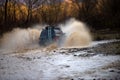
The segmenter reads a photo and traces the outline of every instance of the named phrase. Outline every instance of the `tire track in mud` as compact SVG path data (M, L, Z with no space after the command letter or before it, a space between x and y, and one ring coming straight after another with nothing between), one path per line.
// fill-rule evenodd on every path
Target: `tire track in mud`
M108 42L104 43L101 43L90 47L80 48L62 48L59 50L58 51L59 53L64 54L71 54L71 53L75 55L73 56L77 56L86 57L93 56L98 54L111 55L120 55L120 40L117 40ZM78 52L78 54L74 54L77 52Z
M109 79L116 80L114 79L118 80L120 79L119 75L118 77L120 71L120 67L119 50L118 50L120 43L120 41L110 41L94 45L90 47L82 48L63 48L54 50L50 52L44 52L40 50L32 50L27 52L23 52L26 54L13 54L5 55L1 54L0 58L1 66L1 76L4 76L8 78L9 80L13 80L12 77L17 79L17 77L15 77L15 75L19 76L18 79L21 79L26 78L26 80L30 80L30 79L32 76L35 80L38 74L40 79L37 80L46 80L44 79L51 80L111 80ZM20 76L20 73L18 73L22 71L23 75L29 75L27 76ZM110 53L110 56L106 56L104 55L109 55ZM9 76L11 76L11 79L9 79ZM6 79L3 77L2 77L2 79ZM100 55L102 54L102 56L98 56ZM116 55L114 54L118 54L118 56ZM97 56L94 55L99 55ZM10 63L7 62L9 61ZM10 71L13 70L12 72ZM102 42L101 40L100 42ZM88 58L89 57L91 58ZM9 67L6 67L7 66ZM38 72L39 71L41 72ZM5 73L7 74L4 74ZM65 73L67 74L64 74Z

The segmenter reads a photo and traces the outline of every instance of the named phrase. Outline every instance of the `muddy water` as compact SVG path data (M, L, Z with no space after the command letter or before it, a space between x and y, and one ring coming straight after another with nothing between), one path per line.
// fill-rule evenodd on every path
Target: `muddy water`
M2 39L1 38L1 43L0 44L2 49L18 49L31 48L37 46L38 44L39 39L40 31L36 29L21 29L17 28L12 31L5 34L4 35Z
M0 47L1 49L12 50L17 50L30 49L39 48L39 49L41 48L39 44L39 38L41 31L41 29L37 30L39 29L33 29L27 28L29 29L25 29L15 28L17 29L12 29L14 30L5 34L4 35L0 40ZM88 46L91 42L92 39L88 29L86 25L83 23L74 19L70 19L72 20L67 21L65 25L60 26L64 34L64 39L61 40L59 44L61 44L61 47L81 47ZM50 50L60 47L60 46L54 43L55 44L52 44L46 47L46 49ZM41 27L40 25L39 27Z
M83 47L87 46L91 43L92 39L90 32L87 26L85 26L87 25L82 22L78 21L74 19L72 19L70 20L63 26L61 26L63 33L65 33L65 39L63 40L63 44L64 43L62 47Z

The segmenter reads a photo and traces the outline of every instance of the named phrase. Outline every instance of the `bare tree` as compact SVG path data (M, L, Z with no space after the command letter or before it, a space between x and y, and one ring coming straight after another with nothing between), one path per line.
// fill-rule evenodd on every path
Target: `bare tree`
M104 22L105 27L106 26L108 26L111 27L109 26L114 27L119 27L120 23L119 24L120 18L120 5L119 7L120 0L99 0L98 3L98 7L99 13Z
M76 5L78 11L78 15L80 19L82 16L82 20L84 17L84 19L88 17L92 14L94 13L92 12L96 10L94 10L96 7L97 0L84 0L81 2L78 0L74 0L74 2Z
M61 6L59 5L61 5L61 1L59 0L41 0L41 4L39 8L38 9L39 12L38 12L40 16L42 23L44 23L53 24L57 22L60 17L61 10Z
M5 22L4 20L5 24L7 21L7 12L8 4L8 0L6 0L5 3L5 8L4 6L5 12L4 18Z
M5 20L4 21L4 16L6 16L2 14L5 14L4 10L4 6L3 2L0 6L0 24L3 24Z
M38 1L39 0L24 0L25 4L26 3L28 15L27 16L27 21L26 19L27 22L31 21L32 17L32 11L34 7Z
M13 21L15 24L16 20L16 0L13 0Z

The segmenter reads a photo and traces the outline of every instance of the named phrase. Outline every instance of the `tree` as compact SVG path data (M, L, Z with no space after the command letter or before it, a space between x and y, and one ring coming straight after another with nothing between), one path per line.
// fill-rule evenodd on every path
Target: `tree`
M96 6L97 0L84 0L81 2L78 0L74 0L74 2L76 5L78 11L78 15L79 19L86 20L84 21L88 20L89 17L93 15L94 15L94 13Z
M41 4L38 9L37 9L41 19L42 23L53 24L57 23L59 20L58 20L61 16L60 17L61 9L61 1L59 0L50 0L52 1L46 0L42 0L41 3Z
M26 22L31 22L32 18L32 11L35 5L39 0L24 0L24 2L25 2L27 7L27 11L28 13Z
M5 24L7 21L7 12L8 4L8 0L5 1L5 5L4 10L5 8L4 20Z
M120 18L120 5L119 7L120 0L99 0L98 3L98 8L99 14L100 14L102 19L104 23L103 23L105 27L108 27L108 25L110 29L110 27L113 28L118 27L119 29L120 22L119 24Z

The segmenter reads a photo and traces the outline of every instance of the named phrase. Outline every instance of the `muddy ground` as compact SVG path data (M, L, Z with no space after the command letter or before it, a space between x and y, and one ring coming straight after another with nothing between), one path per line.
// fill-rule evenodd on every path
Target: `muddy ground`
M0 51L0 80L120 80L120 41L118 40L105 40L103 41L94 41L91 45L90 47L82 48L61 48L50 51L49 51L38 49L25 50L24 52L19 52Z

